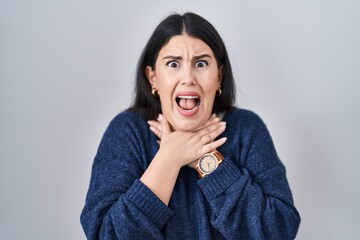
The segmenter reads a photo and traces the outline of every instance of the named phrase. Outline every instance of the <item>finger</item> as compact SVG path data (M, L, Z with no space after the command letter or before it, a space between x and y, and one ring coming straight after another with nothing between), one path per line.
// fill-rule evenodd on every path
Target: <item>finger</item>
M161 128L161 124L159 122L155 121L148 121L149 127L150 125L150 130L159 138L161 138L161 132L162 132Z
M217 124L226 124L226 122L221 122L220 118L216 117L212 119L210 119L197 131L201 132L200 131L204 133L210 131L211 131L215 128L217 127L215 126L220 126Z
M225 128L226 126L226 122L216 122L214 123L213 123L203 128L198 131L198 135L202 136L207 134L219 128Z
M211 152L215 150L226 142L227 138L225 137L222 138L217 140L204 145L201 149L201 155Z
M154 127L160 130L161 130L161 123L157 121L153 120L152 120L148 121L148 123L149 125Z
M204 127L208 126L215 123L220 122L220 118L216 117L216 115L212 115L212 117L210 117L207 121L206 123L205 121Z
M197 130L196 128L195 132L200 130L212 124L216 123L220 121L220 118L216 117L216 114L215 113L211 115L209 119L205 122L203 126L200 126Z
M161 131L158 129L152 126L150 126L150 130L160 139L161 139Z
M207 132L203 135L200 138L200 139L199 143L203 145L211 142L217 137L225 131L226 125L222 123L219 124L221 124L220 127L217 127L209 132Z
M161 126L162 135L166 134L171 133L171 129L170 125L167 120L166 120L162 114L159 114L159 116L157 120L160 122Z

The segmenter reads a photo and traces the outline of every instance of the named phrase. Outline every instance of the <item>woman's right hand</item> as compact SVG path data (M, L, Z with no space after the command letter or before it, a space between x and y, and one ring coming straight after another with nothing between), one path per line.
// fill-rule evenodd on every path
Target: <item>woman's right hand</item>
M220 122L220 119L212 115L203 127L192 132L177 131L173 131L164 116L160 114L157 121L149 121L150 129L162 140L159 142L160 148L158 153L169 159L174 163L179 164L179 168L186 165L194 167L194 163L203 155L214 150L226 142L226 137L214 141L214 139L220 135L226 129L226 122Z

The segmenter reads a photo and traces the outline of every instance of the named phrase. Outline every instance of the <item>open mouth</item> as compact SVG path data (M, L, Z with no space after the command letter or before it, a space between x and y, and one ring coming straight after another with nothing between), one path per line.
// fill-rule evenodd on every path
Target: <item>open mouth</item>
M200 104L200 98L199 96L189 95L180 95L176 97L176 102L177 104L182 110L186 112L190 112L198 108Z

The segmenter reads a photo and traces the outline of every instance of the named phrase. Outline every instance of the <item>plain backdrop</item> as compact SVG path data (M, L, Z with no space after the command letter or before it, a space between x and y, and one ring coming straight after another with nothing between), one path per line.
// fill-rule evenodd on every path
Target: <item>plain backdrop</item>
M360 240L360 188L359 184L360 108L360 0L246 1L217 1L213 0L185 1L107 1L78 0L52 1L0 0L0 240L17 239L85 239L79 219L88 187L93 159L103 133L112 118L130 105L133 98L134 77L137 60L147 40L158 23L171 12L194 11L212 22L224 39L231 59L237 86L237 106L255 111L265 122L273 138L278 154L286 166L288 179L302 220L297 239L351 239Z

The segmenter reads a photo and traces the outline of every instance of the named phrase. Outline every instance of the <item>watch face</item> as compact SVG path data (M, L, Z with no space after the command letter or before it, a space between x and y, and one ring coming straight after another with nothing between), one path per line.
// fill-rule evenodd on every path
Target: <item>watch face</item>
M215 170L218 164L218 161L211 155L206 155L202 157L199 162L199 167L202 172L206 173L210 173Z

